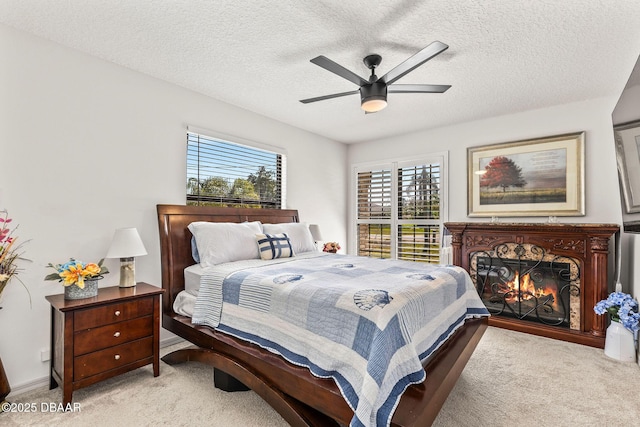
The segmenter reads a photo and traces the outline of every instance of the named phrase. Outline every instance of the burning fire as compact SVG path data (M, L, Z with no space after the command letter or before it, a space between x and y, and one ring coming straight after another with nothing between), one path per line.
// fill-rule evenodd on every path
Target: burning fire
M553 301L557 301L556 294L556 290L547 286L536 287L533 281L528 273L520 277L520 272L516 271L514 279L505 284L508 289L505 293L510 292L511 297L506 299L512 301L517 300L521 301L525 300L529 300L535 297L539 299L546 297Z

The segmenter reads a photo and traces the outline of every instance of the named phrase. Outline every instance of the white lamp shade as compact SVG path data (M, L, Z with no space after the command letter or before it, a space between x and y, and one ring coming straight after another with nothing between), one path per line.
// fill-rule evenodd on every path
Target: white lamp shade
M319 226L316 224L310 224L309 227L309 229L314 240L315 241L323 241L322 236L320 232Z
M147 254L147 252L136 228L122 228L115 231L111 245L105 258L128 258Z

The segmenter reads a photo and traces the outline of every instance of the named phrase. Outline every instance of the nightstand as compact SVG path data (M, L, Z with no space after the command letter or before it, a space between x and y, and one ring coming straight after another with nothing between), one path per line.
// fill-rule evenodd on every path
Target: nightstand
M134 287L128 288L112 287L100 288L97 296L78 300L64 300L64 294L46 296L51 305L51 344L50 389L61 386L63 391L63 405L71 403L73 391L152 363L154 376L159 376L159 348L160 296L164 291L160 288L141 282Z

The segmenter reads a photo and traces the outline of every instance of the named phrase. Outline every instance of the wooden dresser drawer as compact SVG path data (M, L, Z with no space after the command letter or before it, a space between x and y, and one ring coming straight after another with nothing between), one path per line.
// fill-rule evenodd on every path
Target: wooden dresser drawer
M71 402L74 391L149 364L153 364L153 375L158 376L160 372L159 341L161 308L159 303L164 290L140 281L133 287L122 288L117 286L99 288L97 296L78 300L67 300L63 294L45 296L51 305L51 358L49 387L62 386L62 403L66 406Z
M111 370L154 355L153 346L153 337L148 337L141 339L74 358L74 381Z
M153 335L153 316L145 316L122 322L115 323L95 328L86 329L75 333L73 355L76 356L111 347L142 338Z
M77 331L96 327L153 314L153 298L143 298L125 302L119 302L106 305L78 310L74 314L74 330Z

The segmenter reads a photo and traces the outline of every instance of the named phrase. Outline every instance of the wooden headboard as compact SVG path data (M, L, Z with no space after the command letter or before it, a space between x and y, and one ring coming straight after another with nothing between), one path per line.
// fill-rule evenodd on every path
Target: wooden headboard
M239 223L247 221L260 221L264 223L278 223L299 222L298 211L291 209L264 209L174 205L168 205L158 204L157 208L159 229L162 272L162 286L166 293L163 297L163 310L165 314L173 312L172 304L177 294L184 289L184 269L195 263L191 253L191 234L187 227L192 222L198 221Z

